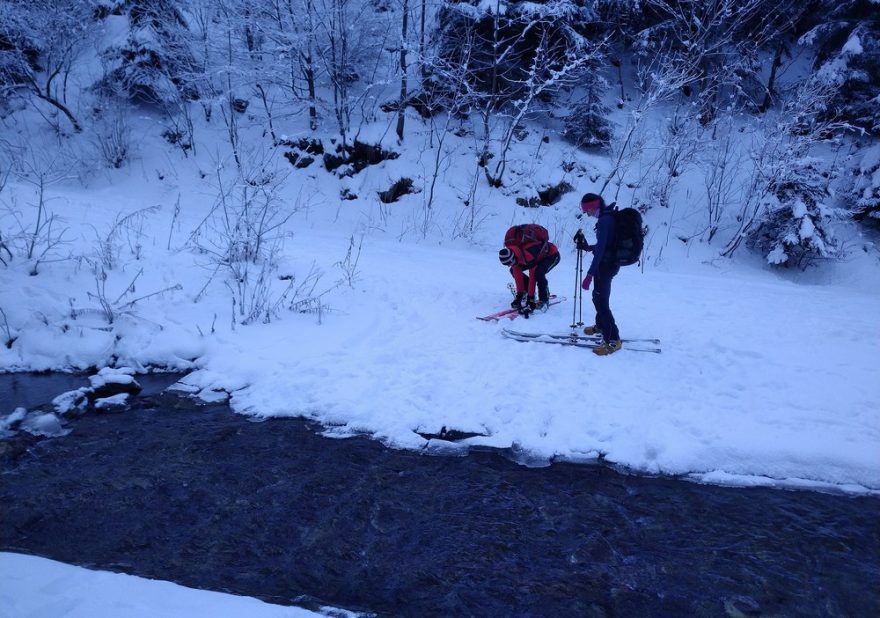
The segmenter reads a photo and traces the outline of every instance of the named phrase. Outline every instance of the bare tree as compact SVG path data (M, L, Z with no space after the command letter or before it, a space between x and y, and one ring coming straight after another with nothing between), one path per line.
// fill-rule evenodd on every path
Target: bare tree
M263 70L264 63L272 56L264 51L263 20L265 13L262 7L250 2L234 2L230 0L217 0L194 5L198 8L195 19L197 35L202 47L198 77L199 88L204 100L203 105L209 118L215 103L219 110L236 167L243 167L246 147L242 142L240 130L243 116L250 106L249 94L256 93L263 100L268 119L271 123L271 106L260 79L266 74Z
M76 133L83 130L68 101L68 79L85 45L90 39L94 24L94 3L88 0L4 0L3 8L0 12L0 38L3 42L3 48L0 52L0 100L17 95L44 102L65 116Z
M645 7L661 18L640 33L639 37L652 53L659 52L669 58L675 58L687 73L696 73L697 79L685 86L682 93L688 96L695 94L699 101L700 121L705 124L714 120L725 96L735 99L746 99L753 110L761 105L755 98L765 99L773 87L772 78L766 88L760 82L760 52L770 46L780 50L779 44L792 29L806 9L806 4L789 0L650 0L646 0ZM750 93L745 80L751 80L758 94Z
M602 54L606 41L602 38L595 40L588 38L572 25L583 18L582 9L560 0L543 4L525 4L502 8L500 0L490 7L483 5L477 9L446 4L440 18L441 28L433 57L426 60L427 79L423 85L429 98L455 99L463 102L462 111L475 114L482 128L480 160L487 182L494 187L503 186L507 157L514 138L526 119L539 112L538 104L548 105L555 95L572 85L590 64L596 64ZM448 75L460 75L465 78L450 82ZM455 69L459 66L465 66L464 74Z
M586 41L581 41L585 46L564 51L564 60L554 66L553 58L562 50L553 48L549 38L545 33L541 38L529 68L529 72L523 81L523 93L500 114L503 120L496 151L494 168L491 172L488 164L485 168L486 178L490 185L497 187L502 185L509 150L516 131L526 117L534 111L533 106L542 96L570 85L579 75L584 67L595 61L597 56L601 54L602 43L586 46ZM490 119L488 113L491 106L483 107L484 126L488 126ZM553 67L548 71L547 66Z
M626 123L619 138L611 142L611 168L598 193L603 194L608 186L613 182L615 186L614 200L618 197L620 191L632 166L640 160L645 138L645 124L651 110L661 104L677 98L681 90L699 78L699 71L688 63L675 61L675 57L654 56L638 66L637 74L641 92L635 103L629 110Z
M274 64L270 62L266 77L267 81L276 85L289 94L291 103L297 103L302 100L307 101L310 127L313 132L318 127L318 113L317 90L318 69L315 61L316 21L314 0L267 0L262 8L265 25L263 30L273 46L277 60Z
M712 139L708 142L702 142L706 147L701 149L700 163L704 171L703 180L706 198L706 227L704 231L706 241L710 243L719 231L723 216L732 206L742 203L744 188L739 180L746 164L744 155L737 147L739 133L734 128L728 118L724 123L717 123L713 126Z
M196 85L199 92L199 99L206 120L210 122L213 116L213 106L221 90L214 70L216 51L214 43L216 37L220 36L220 29L214 27L219 21L216 4L213 0L193 0L187 8L186 17L190 25L189 29L191 33L191 48L193 56L193 69L192 80Z
M50 153L39 151L20 149L17 156L8 162L11 172L17 180L33 189L33 198L28 204L29 209L19 208L13 196L11 203L5 204L7 214L14 220L16 229L2 245L11 259L13 252L18 253L31 262L30 275L38 275L40 263L62 260L68 257L58 254L58 248L65 244L64 236L67 231L61 218L49 208L49 204L52 199L50 188L54 185L75 176L72 172L73 164L65 151Z
M399 142L403 142L407 93L407 58L408 36L409 4L408 0L402 0L401 17L401 39L399 55L399 66L401 75L400 80L400 91L398 103L398 112L396 130Z
M298 206L287 206L281 201L280 188L287 175L276 167L272 155L261 151L245 151L232 177L227 176L222 164L217 165L217 198L213 207L190 236L190 245L209 257L209 266L215 275L222 271L227 275L225 285L231 290L236 322L246 324L258 319L269 320L292 288L292 281L285 285L280 297L275 296L273 275L286 235L284 227Z
M353 0L317 0L321 9L318 13L324 17L318 20L318 26L322 32L325 43L319 47L318 52L330 81L333 99L333 112L336 120L337 130L341 140L340 146L343 151L347 148L351 122L352 103L349 89L355 78L355 73L351 53L349 24L352 18L351 9L353 4Z

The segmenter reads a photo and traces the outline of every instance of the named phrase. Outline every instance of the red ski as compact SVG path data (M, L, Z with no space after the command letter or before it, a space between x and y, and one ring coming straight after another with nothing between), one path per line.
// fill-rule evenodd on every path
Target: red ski
M477 316L477 319L485 321L497 321L503 318L511 320L515 319L521 315L517 309L512 308L508 308L485 316ZM553 305L558 304L564 300L559 298L555 295L551 295L549 300L548 305Z

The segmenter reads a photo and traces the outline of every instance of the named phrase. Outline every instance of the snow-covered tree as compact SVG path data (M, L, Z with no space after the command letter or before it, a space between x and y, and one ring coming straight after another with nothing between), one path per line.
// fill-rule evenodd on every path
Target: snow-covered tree
M317 26L315 0L266 0L257 6L262 16L259 25L266 40L264 44L265 54L261 63L261 74L256 87L265 101L266 97L263 85L278 87L286 103L297 105L304 101L307 106L310 130L315 131L318 126L317 84L320 77L316 54Z
M813 79L808 79L793 91L781 110L760 122L754 137L755 143L751 155L753 171L751 180L746 190L742 213L737 217L739 228L721 255L731 256L742 242L760 252L771 265L807 267L817 259L837 257L840 251L834 232L834 210L829 206L830 187L836 175L828 150L834 146L828 139L846 128L846 124L829 119L825 113L829 100L835 96L836 89ZM818 151L825 151L822 157L815 156Z
M814 44L817 50L815 65L816 77L839 88L838 96L830 102L829 113L873 134L880 135L880 16L880 2L875 0L822 1L822 9L817 18L819 23L800 39L804 44Z
M607 85L604 79L593 79L587 87L584 96L578 103L574 105L569 115L565 119L565 136L579 147L606 149L610 146L612 135L612 129L608 117L610 110L602 101L602 87Z
M833 225L834 209L828 206L830 177L825 162L811 156L790 161L779 171L779 175L768 179L768 184L761 203L765 215L749 231L747 245L760 252L769 264L776 266L796 266L803 269L820 259L836 257L839 253L839 246L834 236Z
M0 14L0 105L7 105L17 96L33 103L42 102L64 115L77 133L82 127L68 98L68 79L94 29L96 3L92 0L4 0Z
M98 86L114 94L121 94L136 102L175 106L181 101L199 99L199 93L193 78L197 70L188 43L188 24L181 9L175 0L132 0L128 7L129 33L124 45L107 49L104 57L112 65Z
M432 60L426 64L423 88L428 109L442 106L442 102L455 101L454 107L463 114L474 113L482 128L480 163L490 186L502 186L511 140L523 121L535 113L537 104L548 105L558 93L573 86L588 67L597 64L605 39L590 40L584 33L586 26L596 15L592 10L565 0L552 0L542 4L527 2L504 3L500 0L475 6L464 2L446 2L440 12Z
M794 28L804 9L803 3L792 0L644 0L643 15L648 24L639 34L639 48L646 54L662 54L667 61L681 66L688 72L698 72L699 79L686 85L681 92L687 97L694 97L698 106L702 124L710 123L724 107L736 103L757 110L765 99L772 82L766 88L762 82L763 54L769 48L782 49L777 46Z
M488 97L497 110L522 97L536 78L544 79L571 61L572 56L584 50L586 30L597 14L591 9L565 0L551 0L545 3L493 1L474 6L471 2L451 0L444 3L438 16L438 28L434 36L434 55L438 64L453 66L466 65L466 84L446 82L443 72L436 74L427 66L429 84L433 93L449 93L469 88ZM536 58L542 60L538 75L534 75Z
M880 144L876 144L860 151L857 156L855 165L851 169L851 181L847 188L845 199L849 204L853 218L880 230Z

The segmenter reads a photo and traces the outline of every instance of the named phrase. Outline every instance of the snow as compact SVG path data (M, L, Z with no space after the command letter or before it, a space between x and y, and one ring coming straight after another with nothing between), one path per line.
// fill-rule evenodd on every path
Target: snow
M863 174L867 174L873 171L875 174L880 173L880 144L878 144L863 150L862 157L859 165L859 169Z
M661 337L662 355L623 352L603 360L582 349L509 341L500 336L502 326L473 319L508 304L507 271L496 262L497 247L450 246L375 237L365 239L355 286L336 288L323 315L286 313L272 323L231 327L221 289L216 304L191 302L204 279L182 273L188 255L175 254L181 265L154 263L155 278L167 279L173 269L184 283L184 294L154 299L141 310L164 329L136 320L124 323L124 337L114 345L115 331L73 327L64 332L30 323L11 350L3 349L0 358L5 368L82 368L117 355L119 365L180 365L180 355L192 356L196 370L183 381L206 400L229 399L235 411L262 417L304 415L334 426L336 434L368 433L392 446L419 449L431 446L415 432L438 433L442 427L483 434L464 443L519 449L535 461L602 455L609 461L648 473L750 476L838 485L862 492L880 490L880 389L872 361L880 352L877 290L795 284L730 261L714 267L684 261L666 268L624 268L614 283L612 302L623 337ZM58 265L35 278L13 269L0 271L4 290L21 289L40 300L48 287L62 296L75 295L85 276ZM316 227L296 236L296 255L331 263L345 252L345 237ZM517 328L540 332L567 332L573 311L570 299L534 319L514 321ZM563 242L563 262L550 274L551 288L562 296L572 286L574 254ZM38 303L26 309L52 315L52 304ZM214 312L220 313L213 336L208 334ZM114 372L113 379L130 379L129 372ZM584 320L592 321L587 297Z
M831 85L839 85L844 82L848 68L848 64L847 57L834 57L824 63L816 73L816 77L820 82Z
M804 216L801 220L798 232L798 237L802 240L813 238L815 234L815 227L812 221L809 217ZM821 243L820 239L817 244Z
M856 32L853 32L843 47L841 51L846 54L851 55L858 55L863 53L864 51L860 38Z
M108 397L96 399L94 403L96 409L106 409L126 405L129 395L128 393L119 393L119 394Z
M122 384L124 385L137 384L133 376L134 371L130 368L126 367L122 368L103 367L97 374L89 377L91 388L97 389L108 384Z
M28 411L22 407L17 407L10 413L3 418L0 418L0 438L6 437L15 433L11 428L26 418Z
M52 413L37 413L28 415L22 422L22 428L33 435L49 437L56 437L66 435L70 430L64 428L56 415Z
M0 552L0 616L26 616L32 618L111 618L122 616L133 618L208 616L215 618L229 618L245 616L256 618L302 618L326 615L298 608L268 604L257 599L216 592L197 590L168 582L153 580L122 574L89 570L34 556ZM355 615L334 609L334 615Z
M92 390L86 387L81 388L69 391L58 395L52 399L52 403L57 413L62 414L66 414L75 409L84 410L88 401L87 396Z
M663 227L683 225L674 210L649 210L645 222L660 234L648 234L644 268L626 266L614 282L612 304L623 337L660 337L662 355L625 351L603 360L581 349L505 340L500 333L502 326L474 319L508 305L508 272L497 262L497 249L508 225L535 220L548 228L562 250L562 262L549 276L552 291L569 299L542 315L513 323L521 330L564 333L571 322L575 256L569 239L577 227L577 198L595 187L585 178L567 177L576 189L553 207L534 209L513 206L514 198L482 187L476 196L480 210L472 242L453 238L452 222L470 213L460 204L474 161L464 145L446 143L448 167L442 173L432 221L422 234L424 192L379 206L373 197L390 179L408 175L427 184L424 164L400 157L341 182L314 165L292 183L285 202L302 206L289 222L291 234L280 257L279 272L301 281L312 267L319 273L320 310L306 303L307 314L284 309L268 323L232 324L229 292L222 274L209 283L211 265L184 243L213 203L210 182L199 177L210 161L159 152L119 171L91 179L87 191L73 183L53 188L53 197L63 197L74 251L89 253L95 234L120 216L157 203L162 209L148 218L138 258L122 243L117 248L120 267L106 271L106 298L123 300L179 286L134 304L110 323L95 299L95 275L77 259L43 264L37 277L21 259L0 270L0 303L17 338L10 348L0 347L0 370L66 370L104 367L92 382L127 381L150 366L192 371L181 386L207 401L226 401L239 413L262 417L307 416L333 427L334 436L367 433L391 446L416 449L441 448L418 434L450 429L481 434L463 443L517 449L530 463L601 457L635 471L731 478L773 478L780 484L837 485L858 492L880 492L880 391L874 363L880 355L876 264L828 267L818 286L795 282L755 267L749 260L718 260L716 248L664 239ZM559 161L573 154L543 145L540 159L520 152L517 167L537 180L559 176ZM363 240L357 263L342 266L352 239ZM340 184L352 187L360 199L346 202L337 197ZM76 394L55 400L60 414L77 405ZM162 183L141 170L173 170ZM142 268L135 295L123 293ZM584 300L584 322L592 323L589 295ZM32 189L10 183L24 200ZM182 212L172 214L179 195Z
M643 265L626 267L614 281L611 303L623 337L659 337L664 352L658 355L625 350L604 359L578 348L513 341L500 336L504 325L532 332L567 333L576 313L573 236L580 195L599 190L610 160L572 149L544 126L528 124L528 137L512 142L503 189L490 189L475 162L476 135L428 137L429 126L410 113L403 144L396 144L392 113L357 126L358 139L400 152L402 156L340 179L317 164L292 170L278 149L272 154L279 173L290 174L277 196L285 211L295 209L278 241L277 268L265 291L279 309L245 326L232 314L230 275L192 241L218 199L217 177L234 169L222 122L206 125L195 111L197 152L183 153L160 138L166 120L142 109L127 117L134 154L122 169L102 169L89 133L59 138L32 109L4 122L3 144L30 146L35 168L51 164L61 142L81 167L43 188L65 242L40 244L47 252L38 266L20 254L0 268L0 371L99 370L91 386L132 383L138 374L155 368L191 372L171 390L257 417L303 416L322 422L329 438L368 434L390 446L458 456L474 445L509 449L524 466L603 459L636 472L681 475L696 482L880 494L880 320L880 264L875 253L854 251L844 263L823 262L809 273L776 272L742 250L731 260L718 255L737 225L738 205L747 177L718 199L731 207L712 245L705 244L705 171L692 164L670 195L670 209L654 205L644 216L649 229ZM309 612L122 575L90 571L38 558L0 552L0 614L44 616L301 616ZM474 319L509 305L509 275L496 258L507 226L528 221L543 224L560 248L562 261L549 276L552 292L567 299L542 316L494 324ZM65 415L83 409L90 389L83 388L54 397L55 414L0 407L0 434L20 429L65 440ZM14 247L34 227L37 186L13 174L0 187L0 235ZM515 201L562 180L575 187L558 205L523 209ZM247 148L269 148L261 119L241 115L240 138ZM637 188L656 163L638 160L630 172L640 177L614 197L624 207L643 199ZM375 195L403 176L413 179L417 192L391 204L380 203ZM309 136L305 114L291 117L276 116L278 135ZM818 76L836 84L846 71L848 55L826 62ZM112 234L121 218L153 206L139 227ZM445 429L479 434L456 443L422 438ZM508 7L483 0L457 8L474 16ZM877 177L880 146L866 150L860 169ZM642 111L624 107L615 119L619 128ZM781 244L766 259L772 264L788 260ZM123 394L96 401L100 407L124 404ZM748 176L748 168L730 160L728 174ZM125 41L118 19L105 37ZM583 322L593 323L589 294L583 301ZM843 51L858 54L861 42L853 35ZM804 238L816 232L806 216L799 231ZM334 129L323 127L315 137L328 144ZM430 209L426 203L435 170L438 179ZM654 109L659 136L664 110ZM302 292L281 300L288 285ZM203 249L217 239L198 237ZM343 188L359 198L340 198Z
M808 212L807 205L801 199L797 199L792 202L791 206L792 214L794 219L801 219L807 216Z

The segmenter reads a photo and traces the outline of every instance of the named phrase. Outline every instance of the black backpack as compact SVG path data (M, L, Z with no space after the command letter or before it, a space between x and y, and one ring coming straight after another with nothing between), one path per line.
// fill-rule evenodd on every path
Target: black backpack
M643 233L641 213L634 208L626 208L614 211L616 227L615 240L611 258L612 263L622 266L634 264L639 261L643 248Z

